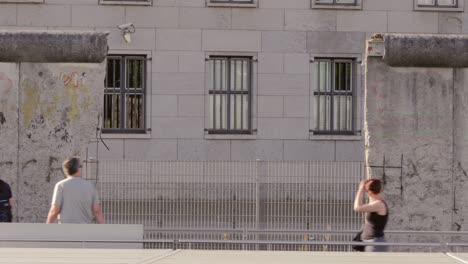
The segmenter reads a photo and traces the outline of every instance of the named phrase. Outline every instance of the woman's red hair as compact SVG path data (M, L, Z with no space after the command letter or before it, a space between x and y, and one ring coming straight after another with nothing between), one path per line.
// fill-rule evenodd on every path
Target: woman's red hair
M365 190L374 194L378 194L380 193L382 188L382 184L380 180L376 178L373 178L366 180L364 186L365 186Z

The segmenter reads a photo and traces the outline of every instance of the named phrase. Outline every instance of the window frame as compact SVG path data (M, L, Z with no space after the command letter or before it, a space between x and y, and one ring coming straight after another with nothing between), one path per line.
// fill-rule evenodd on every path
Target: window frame
M256 139L257 135L256 99L257 87L257 72L258 62L256 53L244 52L224 53L226 52L207 52L205 58L205 134L204 139ZM210 59L215 58L227 58L225 57L234 58L250 58L250 91L249 98L250 96L249 110L250 128L241 131L233 130L227 130L209 129L212 125L210 122L210 108L213 107L210 103L210 82L213 82L210 78Z
M249 2L236 0L224 0L226 1L220 0L206 0L206 6L209 7L242 7L257 8L258 6L258 0L249 0Z
M109 51L106 60L106 76L107 74L107 59L110 57L121 57L125 65L126 58L139 58L144 57L145 63L143 64L144 70L142 94L143 96L143 104L142 108L143 128L139 129L134 129L122 127L118 128L104 128L105 104L103 100L103 119L101 124L102 138L121 138L125 135L130 135L125 137L133 138L134 137L138 138L142 137L145 138L151 133L151 119L150 115L151 111L151 70L151 52L141 52L119 51ZM126 112L119 111L120 117L125 119L121 120L121 124L125 124ZM124 72L124 77L121 81L121 84L125 82L125 86L127 86L127 71ZM120 107L126 103L122 100L120 100ZM121 73L126 69L122 66ZM104 99L105 101L106 91L104 90ZM126 94L122 90L119 94ZM106 90L106 83L104 82L104 88Z
M320 3L319 4L317 0L311 0L311 8L314 9L345 9L358 10L362 10L362 0L355 0L355 4L343 3L339 3L335 2L338 0L331 0L334 2L332 3Z
M436 5L419 5L418 0L414 0L414 11L438 11L457 12L463 12L464 10L464 0L456 0L457 4L455 6L451 7L441 5L437 5L437 0L435 0Z
M310 78L309 115L309 121L310 125L309 132L309 140L361 140L362 114L361 105L362 107L362 65L361 67L362 59L362 54L311 54L310 65ZM318 106L314 104L314 97L317 90L317 83L314 78L314 73L316 65L316 62L322 60L352 61L354 68L351 78L353 80L352 84L352 100L353 104L352 109L353 112L351 116L352 127L352 131L324 131L314 130L316 120L313 115L314 111Z
M121 0L123 1L115 0L99 0L99 4L102 5L136 5L151 6L153 1L154 0L147 0L141 1L133 0Z

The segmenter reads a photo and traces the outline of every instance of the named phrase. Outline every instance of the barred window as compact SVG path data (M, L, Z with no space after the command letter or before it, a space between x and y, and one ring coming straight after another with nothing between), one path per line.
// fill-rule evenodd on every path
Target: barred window
M252 76L252 57L227 57L213 56L208 59L209 66L208 83L209 103L208 107L209 111L209 126L207 130L209 134L252 134Z
M122 55L110 55L107 59L107 72L105 81L104 104L103 132L120 133L145 133L145 103L146 81L146 56Z
M315 134L321 134L352 135L355 131L354 117L355 107L355 82L354 78L355 74L355 61L350 59L342 59L320 58L314 61L313 73L312 73L314 85L313 95L312 118L312 132Z
M458 1L456 0L417 0L418 6L421 7L444 7L442 8L458 7Z

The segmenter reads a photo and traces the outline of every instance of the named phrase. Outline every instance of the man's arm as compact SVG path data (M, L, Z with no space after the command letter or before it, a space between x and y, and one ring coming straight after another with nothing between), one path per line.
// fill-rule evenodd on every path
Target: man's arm
M93 207L93 212L97 223L99 224L103 224L105 223L103 214L101 208L100 204L94 204Z
M49 212L46 223L49 224L55 223L55 221L56 221L61 209L59 205L52 205Z

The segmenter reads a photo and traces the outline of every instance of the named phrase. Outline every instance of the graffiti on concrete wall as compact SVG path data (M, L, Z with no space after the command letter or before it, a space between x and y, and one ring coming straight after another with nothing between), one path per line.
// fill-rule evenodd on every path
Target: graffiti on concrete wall
M13 105L9 105L8 100L13 91L13 81L4 73L0 72L0 128L7 122L6 115L7 110L8 112L8 108L13 108L14 106Z

